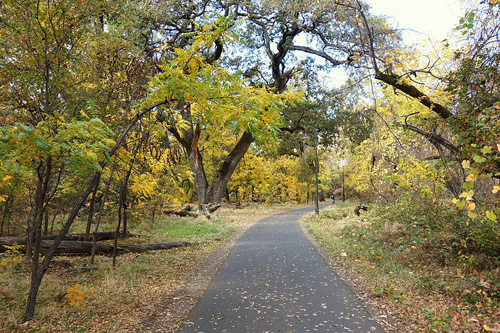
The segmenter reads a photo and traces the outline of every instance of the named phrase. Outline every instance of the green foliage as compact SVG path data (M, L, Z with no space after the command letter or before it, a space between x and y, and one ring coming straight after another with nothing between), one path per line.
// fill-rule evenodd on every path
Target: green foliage
M492 2L488 5L483 4L468 12L460 22L468 47L456 52L459 67L448 75L448 88L456 97L457 106L455 115L451 121L452 128L456 135L456 139L462 148L463 167L468 174L462 187L465 191L454 201L459 208L466 209L469 217L476 220L471 224L482 225L476 233L478 242L485 244L490 239L491 243L498 242L500 228L496 222L499 211L499 197L495 194L498 190L496 179L500 176L500 147L498 143L500 139L500 120L498 116L500 112L500 92L498 88L498 83L500 79L500 55L498 47L493 46L493 41L500 28L499 14L500 8L497 3ZM486 191L481 191L481 184L486 184Z
M112 133L109 129L100 119L95 118L87 121L74 120L59 124L58 131L54 134L51 130L51 126L46 122L41 122L34 128L18 123L13 125L0 128L0 134L3 138L0 142L0 158L1 162L0 171L12 176L30 177L30 171L36 161L49 156L56 156L63 161L70 171L82 176L100 170L99 162L104 159L104 154L113 146Z

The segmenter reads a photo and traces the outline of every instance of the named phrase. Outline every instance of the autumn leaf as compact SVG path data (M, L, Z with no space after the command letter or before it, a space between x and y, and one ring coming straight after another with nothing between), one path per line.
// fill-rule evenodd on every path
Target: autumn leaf
M70 305L75 306L79 308L82 308L84 304L86 299L91 297L94 291L94 288L87 288L77 283L72 287L68 287L67 289L67 293L65 297L66 300Z
M497 218L496 214L495 214L491 211L487 211L486 213L486 217L490 220L494 222L495 222Z
M471 201L475 193L474 190L470 190L468 191L464 191L464 192L460 194L459 198L466 198L466 200Z
M478 215L475 213L471 211L468 211L467 213L470 218L476 218Z
M467 182L475 181L477 180L477 176L473 174L469 174L465 180Z
M488 154L493 152L491 148L492 147L486 146L480 151L484 154Z
M487 160L483 157L478 155L475 155L473 158L475 162L480 163L482 163L486 161Z

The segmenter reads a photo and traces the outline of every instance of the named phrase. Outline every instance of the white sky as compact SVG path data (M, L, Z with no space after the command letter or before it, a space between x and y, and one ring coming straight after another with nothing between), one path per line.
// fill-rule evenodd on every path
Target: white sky
M458 23L465 10L461 0L366 0L372 7L372 12L381 15L385 15L391 17L390 22L394 23L394 26L403 29L412 29L420 33L408 31L404 36L406 41L410 43L423 39L431 38L438 41L443 40L447 35Z

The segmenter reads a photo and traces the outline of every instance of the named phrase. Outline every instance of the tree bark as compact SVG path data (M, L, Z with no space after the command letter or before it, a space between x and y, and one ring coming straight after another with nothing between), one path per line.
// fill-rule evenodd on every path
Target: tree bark
M93 189L92 196L90 202L88 215L87 220L86 229L85 233L84 240L87 241L89 240L92 222L94 213L96 196L99 185L98 183L97 186Z
M111 170L110 175L106 184L104 192L101 203L101 208L98 215L94 231L93 244L93 246L91 256L89 262L90 266L94 266L95 251L95 247L97 240L96 234L97 235L104 210L105 204L106 203L110 185L113 178L113 175L117 164L113 164L111 168Z
M452 143L440 135L436 133L425 131L417 127L410 125L409 125L402 123L396 123L397 125L410 130L414 132L418 133L422 135L429 140L429 142L436 146L436 145L440 145L446 148L455 155L460 153L460 148L456 146Z
M0 253L6 251L7 249L3 247L3 245L12 246L16 244L19 245L26 246L28 238L27 236L9 236L5 237L0 237ZM95 234L91 234L89 238L92 242L95 236L96 241L113 240L115 237L115 232L100 232ZM63 237L63 241L88 241L84 239L86 235L83 233L76 234L68 234ZM48 235L41 237L41 241L51 240L55 240L58 235ZM121 238L140 237L140 235L128 233L124 236L120 235Z
M7 216L9 209L10 202L14 200L13 194L11 193L6 200L4 204L4 207L2 215L2 219L0 225L0 236L3 236L4 234L4 228Z
M34 220L32 222L32 239L33 243L31 243L33 251L31 261L32 259L31 271L32 275L32 279L35 277L39 268L40 250L40 246L44 213L46 208L46 200L51 176L52 166L52 160L50 156L44 161L42 161L37 171L38 178L35 202Z
M24 321L28 321L32 319L35 313L36 299L42 280L57 249L63 238L68 232L71 225L93 189L97 184L100 174L96 174L87 188L81 195L67 219L61 231L45 254L45 257L36 273L32 278L27 300Z

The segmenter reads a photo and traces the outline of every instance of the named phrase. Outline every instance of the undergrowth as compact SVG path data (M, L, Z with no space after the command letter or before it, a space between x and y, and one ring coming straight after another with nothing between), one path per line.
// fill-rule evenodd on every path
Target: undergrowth
M401 203L391 206L370 206L368 212L362 212L359 217L353 213L354 204L335 205L329 210L322 211L318 217L312 216L305 222L309 232L349 270L362 277L372 294L397 307L406 318L411 318L416 330L440 332L466 332L500 330L500 243L481 242L481 236L492 230L483 230L484 226L472 224L459 212L452 207L431 204L423 206L406 203Z

